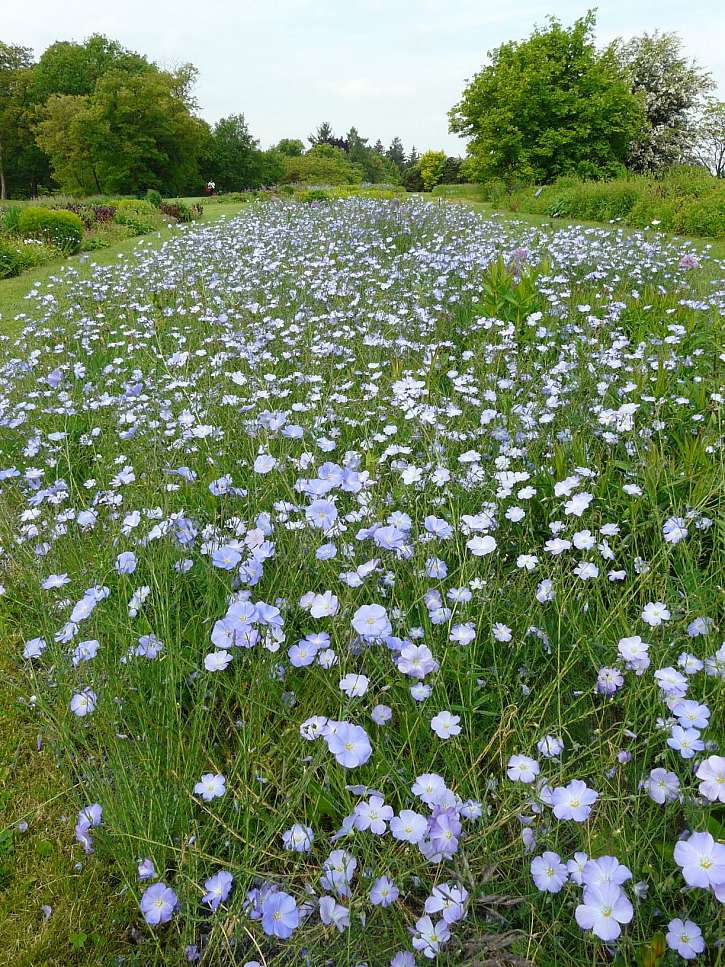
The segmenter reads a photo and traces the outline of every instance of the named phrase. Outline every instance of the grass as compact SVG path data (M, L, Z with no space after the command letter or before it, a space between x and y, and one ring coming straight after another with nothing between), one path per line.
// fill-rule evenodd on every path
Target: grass
M724 265L705 253L700 269L680 270L681 241L566 226L560 231L522 218L482 219L470 208L353 200L318 206L248 204L238 220L170 232L97 256L63 284L47 275L56 302L44 304L40 277L0 350L9 411L29 414L25 422L0 427L1 466L41 467L68 497L36 503L31 483L4 481L0 541L6 549L0 629L7 643L4 704L14 710L2 740L7 763L0 944L10 963L107 964L119 953L138 966L184 963L186 944L203 944L205 965L294 962L384 965L403 948L433 884L453 880L470 890L470 902L439 962L457 967L494 960L560 967L611 962L603 944L578 930L572 915L580 893L572 883L556 897L535 890L527 866L540 851L614 853L649 887L621 941L617 964L646 963L670 917L686 914L701 923L714 965L722 962L714 901L701 889L684 894L671 847L685 828L725 833L721 808L697 801L690 764L669 747L655 720L668 713L652 671L674 663L685 648L704 660L718 648L719 632L691 639L686 626L698 615L720 620L723 519L717 356L723 342L718 310ZM333 843L331 837L364 796L355 784L381 790L392 807L427 810L409 791L417 775L438 772L462 799L480 803L481 821L465 820L460 849L451 860L431 865L414 847L363 831ZM263 877L302 900L320 888L321 863L336 845L357 858L350 930L324 927L316 910L286 944L272 941L244 912L245 893ZM280 606L287 641L280 644L258 614L255 624L266 647L234 648L230 668L213 674L203 664L230 600L236 571L214 566L212 544L238 541L243 562L266 539L253 600ZM387 647L360 645L350 627L358 607L381 603L401 639L420 629L441 668L428 674L432 694L419 705ZM589 823L557 822L529 788L506 779L506 762L515 752L536 756L552 786L583 778L600 795ZM365 726L374 752L367 764L344 771L321 741L304 741L298 726L312 714ZM139 917L136 865L147 856L182 905L168 926L152 931ZM652 666L608 698L594 693L599 669L616 664L618 639L635 633L649 640ZM328 491L340 513L335 532L326 535L307 522L316 479L326 461L347 466L349 485ZM340 665L293 667L286 650L312 631L327 631ZM706 740L722 744L723 683L702 673L692 676L690 695L712 710ZM659 764L677 773L689 796L662 809L638 785ZM554 557L543 550L557 519L567 536L590 527L600 548ZM86 588L110 589L67 646L55 638ZM105 810L90 857L72 842L77 810L97 800ZM214 915L201 902L204 880L222 868L234 872L235 891ZM495 516L496 553L474 555L465 521L486 511ZM395 878L403 899L387 911L368 904L369 870ZM581 518L572 516L553 484L575 473L594 501ZM398 513L403 555L359 532ZM281 835L297 821L314 829L311 854L286 853ZM337 615L313 619L299 601L329 589L340 599ZM226 795L206 803L192 791L205 771L226 776ZM461 735L444 741L432 734L429 720L442 709L460 716ZM98 707L83 720L71 715L69 698L87 685L97 691ZM473 599L442 616L430 596L468 587ZM666 601L673 620L652 630L640 618L648 601ZM661 537L666 519L688 513L688 538L672 546ZM370 691L358 700L340 692L339 677L365 673ZM565 739L562 761L543 759L535 743L547 733ZM81 638L101 642L96 658L73 666L68 653ZM154 661L127 652L150 633L165 645ZM39 661L19 662L21 643L40 635L48 644ZM394 713L388 726L373 725L369 711L383 701ZM451 523L451 535L433 537L425 524L431 514ZM599 564L597 580L579 579L573 565L583 559ZM468 624L476 637L464 648L450 638L455 624ZM138 558L134 573L117 573L117 554L129 550ZM521 815L537 836L536 854L523 851ZM41 580L64 572L71 583L54 591L42 590ZM535 573L516 565L517 555L535 552L541 560ZM618 408L631 400L639 406L632 430ZM558 596L543 604L534 592L550 579ZM260 452L278 460L268 473L253 469ZM346 583L340 576L373 560L380 564ZM149 594L134 616L128 602L139 586ZM511 627L511 643L491 638L497 622ZM281 413L305 434L282 433ZM529 256L513 274L514 252L526 248ZM615 565L627 572L622 583L605 578ZM526 511L519 524L504 512L518 506ZM337 558L314 553L333 540ZM446 561L448 577L436 572L430 558ZM93 505L96 524L76 518ZM31 372L12 360L38 360Z
M0 964L29 967L43 963L53 967L107 965L114 956L134 957L134 943L125 923L120 921L112 894L117 886L99 870L80 862L71 845L74 819L68 812L68 796L74 788L62 771L57 756L47 742L37 745L43 729L36 712L27 706L18 678L18 670L6 651L0 657L0 705L4 710L0 731L0 912ZM131 238L99 252L66 258L11 279L0 281L0 334L14 333L21 323L14 318L29 311L28 293L39 287L52 292L58 278L70 267L82 278L93 272L95 266L106 266L159 246L172 237L176 229L171 227L144 238ZM206 210L199 222L207 223L236 214L242 205L231 203ZM17 827L21 820L29 823L27 832ZM41 908L46 905L53 909L47 919Z

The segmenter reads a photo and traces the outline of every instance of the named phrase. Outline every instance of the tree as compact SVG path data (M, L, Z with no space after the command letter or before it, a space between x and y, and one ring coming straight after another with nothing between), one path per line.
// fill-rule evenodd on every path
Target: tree
M257 152L257 173L259 186L270 186L280 183L283 179L286 172L286 156L275 149L268 149L270 150Z
M394 137L386 153L386 157L392 162L393 162L400 171L404 168L407 161L402 141L399 137Z
M692 159L704 167L714 176L718 178L725 178L725 101L709 100L705 106L695 126L694 142L691 151Z
M422 155L419 162L420 175L424 186L424 190L429 191L442 181L446 163L446 154L442 151L429 150Z
M114 193L137 193L152 187L176 195L196 186L198 179L197 161L207 132L207 124L191 114L183 100L176 95L177 80L172 74L156 70L133 74L112 70L99 79L92 95L52 94L45 107L43 120L38 127L38 143L49 156L55 179L68 190Z
M568 29L552 17L545 28L537 28L526 41L505 43L489 53L489 61L467 86L459 103L449 113L451 131L469 138L469 164L480 181L494 177L548 182L566 172L588 177L608 176L621 171L630 146L644 124L644 108L620 72L611 49L598 54L593 42L595 15L591 11Z
M285 156L292 157L299 157L305 152L304 143L298 139L293 139L285 138L280 140L276 147L276 151Z
M126 74L139 74L156 68L143 56L126 49L119 43L99 34L94 34L81 44L73 42L58 42L45 49L33 73L32 96L36 102L45 103L51 94L88 95L93 94L98 80L110 71L120 71Z
M288 183L297 183L318 185L325 184L335 185L346 184L360 184L363 179L363 171L360 166L351 162L343 150L327 143L315 144L303 157L285 157L286 172L283 180Z
M463 162L461 158L446 156L445 163L440 183L447 184L457 184L461 182L461 171Z
M11 46L0 42L0 199L4 200L7 196L7 177L6 170L19 153L22 127L22 98L21 93L24 89L23 80L31 68L33 61L31 49L18 46Z
M368 139L361 136L356 127L352 126L343 140L349 160L360 167L363 172L363 177L366 182L373 183L379 183L388 180L397 181L397 171L388 163L372 148L368 146Z
M404 188L410 192L421 192L425 189L421 175L420 162L416 161L412 164L408 164L402 172L401 181Z
M646 114L646 123L630 147L628 166L637 171L657 171L679 162L684 159L693 137L692 115L705 93L712 89L713 85L710 75L682 54L682 42L676 34L654 32L625 41L620 38L611 45L610 50L628 80L633 92L641 96Z
M407 165L415 165L418 161L420 157L414 145L413 147L412 145L410 153L407 159Z
M85 95L53 94L47 100L44 110L44 118L37 127L37 143L49 158L54 180L68 192L84 194L101 193L103 189L98 174L97 160L93 155L89 134L89 97Z
M213 127L207 168L210 179L223 191L236 190L253 187L259 172L258 144L249 131L243 114L237 114L222 119Z
M381 140L378 138L373 148L376 154L382 157L385 156L385 148Z
M331 126L328 121L324 121L318 126L317 131L307 137L312 147L319 144L330 143L334 138L333 131Z

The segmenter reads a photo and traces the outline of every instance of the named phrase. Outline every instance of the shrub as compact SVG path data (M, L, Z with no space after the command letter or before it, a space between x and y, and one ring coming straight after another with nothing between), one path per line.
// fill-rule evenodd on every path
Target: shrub
M76 202L70 201L64 203L61 207L67 210L71 211L80 216L86 229L89 230L98 222L108 222L112 220L116 210L116 205L92 202Z
M716 195L706 198L699 198L682 207L674 216L674 230L683 234L721 238L725 238L725 190Z
M41 240L29 238L29 239L18 240L17 249L21 262L21 269L25 270L37 267L45 264L62 254L57 248Z
M172 202L162 202L159 207L161 212L166 215L174 218L178 221L187 223L192 221L194 214L192 208L181 201L176 201Z
M6 239L0 238L0 279L3 279L18 275L22 269L22 260L18 251L16 244Z
M18 206L10 206L1 211L0 227L5 231L11 233L19 233L19 226L21 210Z
M158 229L164 225L164 220L160 211L147 201L139 200L124 199L117 202L114 218L115 223L130 226L136 235L143 235Z
M116 243L136 236L136 232L132 227L111 222L99 223L85 236L80 251L94 251L107 248Z
M159 191L155 189L148 189L146 193L146 200L156 208L161 208L162 204L162 197Z
M662 177L630 176L604 181L585 181L569 176L559 178L555 183L537 188L518 188L499 197L490 196L493 203L510 210L557 217L604 221L617 220L637 228L645 228L653 225L661 230L717 238L725 237L725 184L702 170L682 167L667 173Z
M331 198L331 194L326 190L319 188L315 188L297 192L295 196L298 200L307 203L329 201Z
M79 251L83 237L83 222L77 214L66 210L55 210L36 207L29 207L22 210L18 222L18 230L23 236L45 240L59 249L66 255L73 254Z

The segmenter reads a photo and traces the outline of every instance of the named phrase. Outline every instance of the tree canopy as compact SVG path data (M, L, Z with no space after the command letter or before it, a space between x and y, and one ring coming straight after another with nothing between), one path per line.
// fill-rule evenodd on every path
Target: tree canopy
M654 32L624 41L620 38L611 45L610 52L619 65L633 92L641 97L645 113L645 123L632 141L627 158L628 167L636 171L657 171L682 161L693 138L693 114L704 96L713 87L710 75L683 55L681 39L675 34Z
M206 133L205 123L191 114L176 93L176 80L173 75L154 69L133 74L113 70L99 78L92 95L52 94L48 99L37 133L38 144L48 155L55 180L64 188L71 191L93 191L109 193L137 193L150 188L162 189L171 194L178 194L198 179L197 163Z
M611 50L599 54L593 42L595 16L592 11L568 28L552 17L544 28L537 28L526 41L505 43L489 53L489 61L467 86L459 103L449 112L451 130L469 138L469 168L477 178L498 177L546 182L568 172L591 177L614 174L623 169L631 144L646 122L641 98L633 93Z

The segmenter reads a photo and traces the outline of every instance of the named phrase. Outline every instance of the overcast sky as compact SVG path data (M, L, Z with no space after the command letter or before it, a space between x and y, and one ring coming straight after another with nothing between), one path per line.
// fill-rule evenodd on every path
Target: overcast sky
M466 145L447 131L447 111L458 99L466 81L482 66L487 51L507 40L523 38L552 11L567 24L586 12L588 4L559 0L328 0L81 0L1 0L0 39L33 48L37 57L55 40L80 40L98 31L166 66L191 60L199 70L197 93L202 115L211 122L231 113L244 113L252 131L265 147L284 137L305 138L324 119L340 134L354 124L373 143L379 136L387 146L392 136L400 136L407 148L442 148L453 154L464 154ZM597 39L602 45L618 35L627 36L656 29L678 31L688 54L710 70L725 98L725 3L712 0L605 0L599 4Z

